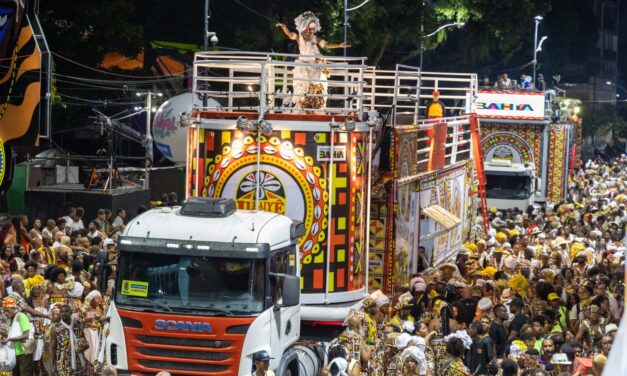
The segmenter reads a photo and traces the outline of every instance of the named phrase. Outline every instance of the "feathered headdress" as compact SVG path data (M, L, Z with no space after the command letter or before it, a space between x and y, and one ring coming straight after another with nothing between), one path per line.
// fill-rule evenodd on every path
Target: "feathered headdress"
M318 17L314 13L310 11L306 11L294 19L295 25L299 33L307 29L310 24L313 23L315 24L315 32L319 32L321 29L320 23Z

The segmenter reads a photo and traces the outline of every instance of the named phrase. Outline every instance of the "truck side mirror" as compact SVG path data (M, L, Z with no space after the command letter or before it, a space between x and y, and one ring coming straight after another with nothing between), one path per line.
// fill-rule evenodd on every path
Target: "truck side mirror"
M282 306L289 307L298 305L300 302L300 278L296 276L289 275L285 277L283 283Z
M541 187L542 179L538 177L537 176L536 181L535 192L539 194L541 193Z

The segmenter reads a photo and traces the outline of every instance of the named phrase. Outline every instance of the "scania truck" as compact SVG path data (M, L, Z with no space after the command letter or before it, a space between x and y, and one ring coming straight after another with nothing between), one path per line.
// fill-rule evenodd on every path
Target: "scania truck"
M252 354L265 349L274 358L269 365L281 375L317 375L322 357L315 347L298 344L300 333L300 286L298 254L298 238L304 235L304 225L280 214L237 210L234 200L218 198L189 198L181 206L156 208L133 219L119 240L118 271L116 288L110 308L110 332L106 341L106 360L123 374L148 375L162 370L189 375L249 375L253 365Z

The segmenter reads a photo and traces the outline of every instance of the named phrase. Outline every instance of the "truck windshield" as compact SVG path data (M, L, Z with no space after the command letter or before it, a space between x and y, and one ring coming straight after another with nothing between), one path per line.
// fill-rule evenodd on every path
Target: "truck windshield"
M256 313L264 310L265 259L252 259L213 257L201 257L170 254L151 254L121 251L119 255L119 274L117 278L115 303L121 306L146 307L159 311L184 311L192 314L196 311L213 312L217 315L232 315Z
M486 178L487 182L486 187L487 198L498 199L526 199L530 197L532 193L531 190L531 176L517 176L490 174L486 173Z

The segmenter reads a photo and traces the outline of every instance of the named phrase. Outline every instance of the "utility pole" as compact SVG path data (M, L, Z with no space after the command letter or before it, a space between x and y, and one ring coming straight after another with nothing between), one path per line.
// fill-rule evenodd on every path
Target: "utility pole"
M204 46L204 51L207 51L208 47L209 37L209 0L205 0L205 6L204 11L205 9L204 16L204 32L203 36Z
M160 92L154 92L150 91L144 92L137 92L136 94L138 97L144 95L146 96L146 109L145 107L146 115L146 121L145 154L145 171L144 188L147 189L149 188L149 168L152 164L153 158L153 142L151 126L152 100L152 96L155 95L159 97L164 95Z
M426 8L425 5L425 1L423 0L422 3L421 17L420 34L421 41L420 42L420 55L419 64L420 72L422 72L423 68L424 43L425 36L424 35L424 13Z
M533 80L534 86L536 83L536 77L537 57L537 53L538 35L538 31L539 23L542 21L543 17L541 16L536 16L535 19L535 32L533 50Z

